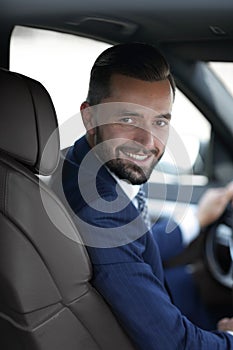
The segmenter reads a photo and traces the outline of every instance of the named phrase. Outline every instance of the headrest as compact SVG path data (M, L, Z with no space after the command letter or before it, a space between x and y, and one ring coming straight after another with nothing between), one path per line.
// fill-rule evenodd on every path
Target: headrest
M37 81L20 74L8 71L4 69L0 69L0 152L3 151L21 163L29 168L35 173L40 173L43 175L49 175L56 169L59 157L59 136L57 126L57 122L55 110L51 99L45 88ZM46 152L43 151L46 145Z

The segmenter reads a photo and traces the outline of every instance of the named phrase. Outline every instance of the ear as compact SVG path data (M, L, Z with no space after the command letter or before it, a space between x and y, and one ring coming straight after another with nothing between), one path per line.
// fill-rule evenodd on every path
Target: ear
M93 116L93 112L91 107L87 101L86 101L82 103L80 107L80 110L82 117L83 122L87 132L90 136L95 134L95 121Z

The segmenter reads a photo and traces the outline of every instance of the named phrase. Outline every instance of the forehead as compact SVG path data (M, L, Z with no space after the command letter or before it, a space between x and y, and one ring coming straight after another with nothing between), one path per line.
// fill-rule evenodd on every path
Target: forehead
M150 108L159 112L160 113L167 113L171 112L172 105L173 101L173 94L172 89L170 83L168 79L159 81L155 81L151 82L138 79L119 74L115 74L111 76L110 85L110 96L102 100L102 102L123 102L135 104Z
M140 105L132 103L124 102L105 102L107 103L102 103L93 107L93 113L97 118L100 123L106 123L119 122L120 118L132 117L137 118L143 120L154 119L158 117L165 117L170 120L171 116L171 113L161 113L160 111L153 109Z

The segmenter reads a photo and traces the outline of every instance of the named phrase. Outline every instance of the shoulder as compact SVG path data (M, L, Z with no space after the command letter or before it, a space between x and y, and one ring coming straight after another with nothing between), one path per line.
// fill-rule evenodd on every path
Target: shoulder
M97 201L102 198L110 202L117 197L116 186L116 182L97 157L86 141L85 137L80 138L82 139L77 140L73 146L67 152L62 168L62 180L63 190L68 202L74 211L78 211L89 203Z

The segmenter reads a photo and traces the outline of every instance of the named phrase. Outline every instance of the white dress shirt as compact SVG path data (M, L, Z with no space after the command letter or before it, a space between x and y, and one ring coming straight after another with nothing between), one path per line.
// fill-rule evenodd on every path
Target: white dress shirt
M179 223L179 226L181 230L182 235L183 243L185 246L187 245L198 236L200 230L200 226L197 218L196 211L197 210L193 209L190 205L190 208L186 209L186 211L185 215ZM119 179L116 175L111 172L110 172L113 177L117 182L121 188L132 202L134 204L137 209L138 207L138 203L135 197L139 191L140 185L133 185L130 183L124 180Z
M196 212L195 208L194 210L191 206L186 210L186 214L183 218L181 222L179 222L179 226L181 230L183 242L184 245L187 245L198 236L200 230L200 226L197 217ZM140 186L141 185L133 185L124 180L119 179L116 175L111 172L111 174L125 193L135 206L137 209L138 205L136 198L135 198L139 190ZM228 333L232 335L233 337L233 332L231 331L225 331Z

